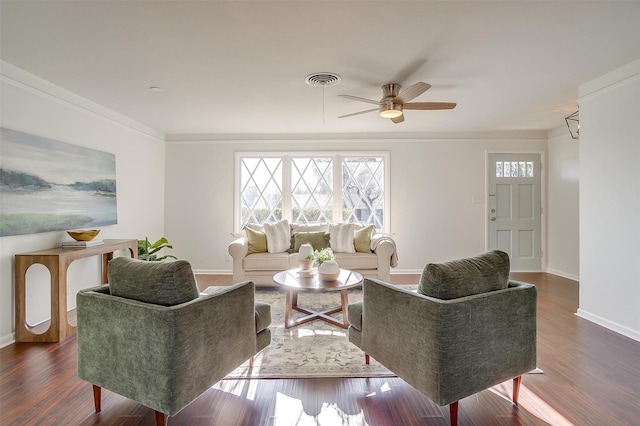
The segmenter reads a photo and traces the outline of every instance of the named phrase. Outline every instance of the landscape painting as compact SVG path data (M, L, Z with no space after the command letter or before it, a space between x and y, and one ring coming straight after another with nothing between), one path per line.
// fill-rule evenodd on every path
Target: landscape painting
M116 173L115 155L108 153L0 127L0 237L56 231L98 227L117 223Z

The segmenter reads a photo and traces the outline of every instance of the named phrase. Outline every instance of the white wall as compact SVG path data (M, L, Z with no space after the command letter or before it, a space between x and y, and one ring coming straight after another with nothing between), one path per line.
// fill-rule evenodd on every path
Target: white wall
M140 238L146 236L160 236L164 231L164 137L145 127L52 85L3 61L0 76L1 107L0 125L3 127L116 154L118 211L118 225L101 227L100 238ZM10 343L14 340L15 322L13 266L15 254L59 246L62 240L69 238L64 231L5 237L0 238L0 347ZM34 265L29 271L27 277L27 321L33 325L49 318L49 274L42 265ZM75 306L75 294L79 289L100 284L102 266L96 257L74 262L70 267L68 280L70 288L69 307Z
M234 164L236 151L315 151L330 150L353 151L389 151L391 162L391 230L396 240L399 252L399 266L395 272L420 272L427 262L447 260L476 254L485 251L486 218L484 204L473 204L473 196L486 197L485 180L486 151L521 152L545 152L547 143L545 133L529 139L512 138L401 140L351 140L241 141L167 142L166 159L165 229L167 237L174 245L174 255L190 261L198 272L230 272L231 264L225 260L228 244L233 238Z
M579 280L579 142L571 138L568 130L565 126L550 132L548 145L547 180L547 208L546 212L547 228L546 271L558 275L575 280Z
M580 220L580 297L578 315L640 341L640 59L630 64L580 87Z

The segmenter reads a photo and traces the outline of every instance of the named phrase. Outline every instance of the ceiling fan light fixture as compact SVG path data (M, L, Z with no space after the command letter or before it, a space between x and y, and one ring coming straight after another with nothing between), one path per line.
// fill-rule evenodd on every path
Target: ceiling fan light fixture
M399 117L403 114L402 110L402 106L399 104L381 104L380 107L380 116L384 118L388 118L390 119Z
M381 112L380 111L380 116L384 118L390 118L388 119L395 118L396 118L402 115L402 111L396 110L386 110Z

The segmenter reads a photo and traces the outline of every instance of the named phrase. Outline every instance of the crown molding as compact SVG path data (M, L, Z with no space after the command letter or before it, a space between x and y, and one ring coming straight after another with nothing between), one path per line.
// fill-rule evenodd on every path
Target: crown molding
M14 86L38 95L78 111L86 113L112 122L141 134L151 137L160 142L165 142L165 137L164 133L112 110L63 88L49 82L39 77L0 59L0 81Z
M540 131L511 131L448 133L408 133L404 134L394 133L362 133L322 134L318 133L308 134L167 134L165 139L167 143L231 143L240 142L263 143L275 142L282 143L298 143L302 141L315 142L364 142L362 143L401 141L407 142L450 141L464 141L475 140L479 141L496 140L546 140L548 136L546 130Z
M638 79L640 78L640 58L630 63L608 73L582 85L579 88L579 95L578 100L583 101L597 95L608 92Z

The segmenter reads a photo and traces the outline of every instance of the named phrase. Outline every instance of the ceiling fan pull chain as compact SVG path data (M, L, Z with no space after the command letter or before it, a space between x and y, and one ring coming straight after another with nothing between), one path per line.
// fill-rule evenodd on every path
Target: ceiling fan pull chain
M325 86L333 86L337 84L341 81L341 77L337 74L333 73L322 72L308 75L305 79L305 82L310 85L316 87L322 87L322 104L323 126L325 123L325 92L324 90Z

